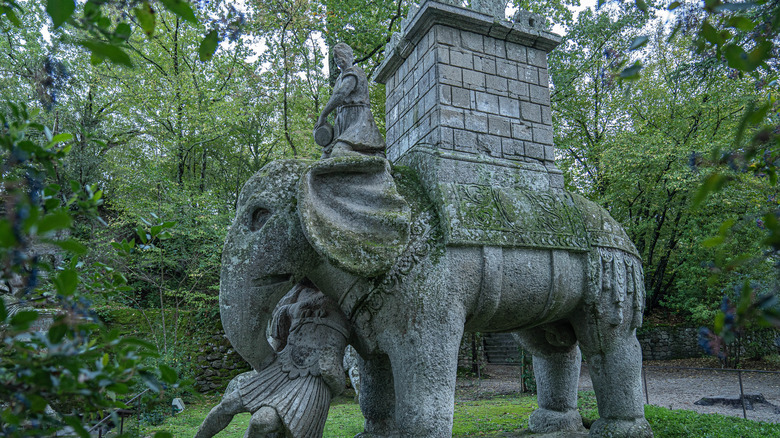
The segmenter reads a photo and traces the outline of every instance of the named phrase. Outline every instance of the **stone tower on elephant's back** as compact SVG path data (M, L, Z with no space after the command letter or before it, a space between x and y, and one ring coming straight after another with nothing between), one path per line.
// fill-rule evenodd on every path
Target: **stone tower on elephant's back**
M547 59L547 54L561 42L560 37L543 29L543 20L534 14L519 12L513 21L504 21L501 3L468 9L445 2L428 0L418 7L411 8L401 30L387 46L385 59L373 78L386 86L386 121L387 155L393 163L414 167L431 197L437 199L450 243L478 244L509 243L518 227L531 232L522 222L530 225L547 222L546 217L516 221L524 208L540 204L537 193L554 193L563 188L562 172L555 166ZM508 227L481 221L468 224L472 217L481 215L494 221L503 215ZM495 17L489 6L494 7L502 17Z

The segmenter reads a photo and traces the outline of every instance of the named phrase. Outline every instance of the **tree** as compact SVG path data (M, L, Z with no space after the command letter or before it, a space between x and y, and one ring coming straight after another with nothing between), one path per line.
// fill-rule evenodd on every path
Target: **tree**
M703 158L729 144L738 125L739 117L756 94L754 84L733 74L713 57L689 51L692 38L682 34L671 40L663 27L658 27L654 36L648 36L647 16L637 16L628 4L595 11L583 11L567 36L564 47L551 55L553 114L560 164L566 175L569 188L583 192L606 207L614 217L623 223L644 259L649 313L665 308L699 321L710 318L725 289L748 274L766 278L765 264L757 263L739 264L739 260L760 255L759 245L749 244L761 231L755 224L757 210L771 194L756 178L734 174L735 186L701 209L692 211L691 207L697 195L701 175L712 167ZM714 250L708 242L726 220L738 225L728 240L730 255ZM641 47L645 66L641 75L628 82L623 68L633 62L631 51ZM716 256L731 266L718 281L707 282L706 277Z
M603 170L600 160L608 136L623 129L627 123L627 115L622 92L616 80L610 76L610 70L626 57L625 53L631 42L647 22L647 18L635 14L621 7L603 11L584 10L578 15L576 24L570 29L560 48L550 54L551 97L555 127L555 142L559 150L566 151L559 159L558 164L569 176L569 187L582 190L594 197L604 192Z

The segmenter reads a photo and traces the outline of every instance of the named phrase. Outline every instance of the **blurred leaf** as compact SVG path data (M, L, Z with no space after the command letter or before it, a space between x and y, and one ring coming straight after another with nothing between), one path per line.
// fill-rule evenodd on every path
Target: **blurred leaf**
M109 385L107 388L119 394L126 394L129 392L129 388L126 384L119 382Z
M125 23L119 23L116 27L114 32L117 38L124 42L128 39L131 35L132 30L129 24Z
M200 61L205 62L209 61L213 56L218 46L219 42L218 33L216 30L212 30L205 36L201 43L199 47L199 57Z
M152 343L141 339L129 337L130 338L123 338L120 340L120 344L125 345L133 345L138 346L151 351L155 351L156 349L155 345Z
M55 286L59 294L64 296L68 296L72 295L75 291L78 284L78 275L76 271L72 269L65 269L58 274L54 281Z
M156 376L150 373L145 371L138 372L145 385L154 392L158 393L162 390L162 386Z
M760 43L748 54L747 59L751 70L758 68L763 62L767 60L771 57L771 53L774 47L773 43L770 41L764 41Z
M0 11L3 15L4 13L8 19L15 27L19 27L21 26L21 22L16 14L11 7L5 6L1 7L0 6Z
M30 326L39 316L37 311L20 311L15 314L11 319L9 323L15 330L19 331L28 329Z
M163 382L170 384L176 383L178 376L175 370L165 364L159 364L159 368Z
M156 23L155 13L147 1L146 1L134 9L134 13L138 21L140 26L147 36L152 36L154 32Z
M746 121L749 125L757 125L763 122L772 106L771 103L767 103L755 109L752 107L745 113Z
M638 61L631 66L626 68L620 73L620 77L624 79L634 79L638 78L640 72L643 67L641 63Z
M67 332L68 328L67 324L61 323L52 325L49 329L47 335L49 340L53 343L59 343L64 337Z
M62 133L55 136L51 139L50 143L53 144L70 141L73 137L73 135L69 133Z
M630 51L632 51L640 48L647 44L648 40L648 36L638 36L633 40L628 49Z
M682 4L678 1L674 1L668 6L667 10L671 11L679 7Z
M780 222L777 218L774 212L769 212L764 215L763 219L765 228L768 232L768 235L765 239L763 243L772 246L775 250L780 249Z
M58 28L63 24L71 17L75 10L75 0L47 0L46 5L46 11L52 20L54 29Z
M0 299L0 324L4 323L8 315L5 303L5 301L1 296Z
M722 45L724 42L722 38L717 31L708 21L704 21L701 28L701 34L705 39L713 44Z
M64 250L72 253L76 255L84 255L87 251L87 247L81 243L74 239L70 238L71 239L59 240L53 240L47 239L46 242L54 245L58 246Z
M187 1L181 0L161 0L166 9L167 9L185 20L190 22L194 24L198 23L194 13Z
M50 197L56 195L61 190L61 186L57 184L49 184L44 190L44 195L48 197Z
M3 218L4 219L0 219L0 248L10 248L16 245L17 241L14 235L13 228L10 222Z
M756 23L747 17L740 15L736 15L731 17L727 20L728 25L742 31L750 31L754 29L756 25Z
M44 216L39 222L37 227L37 231L39 234L43 234L53 230L59 230L69 228L73 222L72 218L68 212L64 210L58 210Z
M739 3L732 2L728 3L722 3L712 9L715 12L726 12L724 11L732 12L736 12L749 10L757 6L758 3L754 2L745 2Z
M156 432L154 436L154 438L173 438L173 435L170 433L166 431L162 431L160 432Z
M731 218L722 223L720 227L719 228L718 234L722 236L725 236L734 225L737 221L735 219Z
M727 177L720 173L713 173L707 177L700 187L693 199L692 206L694 208L700 205L707 197L711 193L720 190L727 181Z
M723 330L725 322L726 315L722 312L718 312L715 317L714 324L714 332L717 333L721 333Z
M84 438L90 438L90 435L81 423L80 419L78 417L70 416L62 416L65 423L72 427L79 437Z
M702 241L702 246L706 248L711 248L722 244L725 240L723 236L716 236L708 238Z
M724 54L727 60L729 67L739 70L744 71L750 71L748 61L748 57L744 50L740 47L732 43L724 46Z
M123 51L122 49L115 45L110 44L97 41L83 40L79 43L92 52L92 54L101 59L108 59L113 63L129 67L133 67L132 61L128 54Z

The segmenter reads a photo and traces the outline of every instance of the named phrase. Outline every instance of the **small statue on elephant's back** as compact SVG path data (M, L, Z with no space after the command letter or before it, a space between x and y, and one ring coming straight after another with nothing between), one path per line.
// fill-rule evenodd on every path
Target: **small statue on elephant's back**
M317 438L322 436L331 399L341 393L345 386L342 358L350 330L348 321L335 302L309 284L303 283L297 285L281 300L274 313L271 323L271 342L277 352L272 362L265 368L240 375L228 386L236 389L227 393L219 404L211 410L194 438L210 438L226 427L235 415L242 412L252 412L252 417L244 438L276 437L289 436L296 438Z
M361 155L384 156L386 144L374 120L370 107L368 81L365 74L361 68L354 64L354 57L351 47L343 43L338 43L333 47L334 59L341 72L337 80L331 97L325 106L315 125L314 130L315 141L323 148L323 159L338 156ZM335 126L331 127L327 122L327 116L335 110Z

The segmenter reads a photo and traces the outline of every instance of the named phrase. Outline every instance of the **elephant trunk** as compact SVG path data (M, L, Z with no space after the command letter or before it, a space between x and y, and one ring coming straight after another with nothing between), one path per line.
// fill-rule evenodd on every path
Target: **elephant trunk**
M256 370L261 370L273 359L275 351L267 340L267 327L277 304L293 285L291 275L263 275L258 273L268 272L256 262L258 253L261 249L254 245L251 238L241 226L232 226L227 238L223 252L219 299L221 320L225 334L237 352Z

